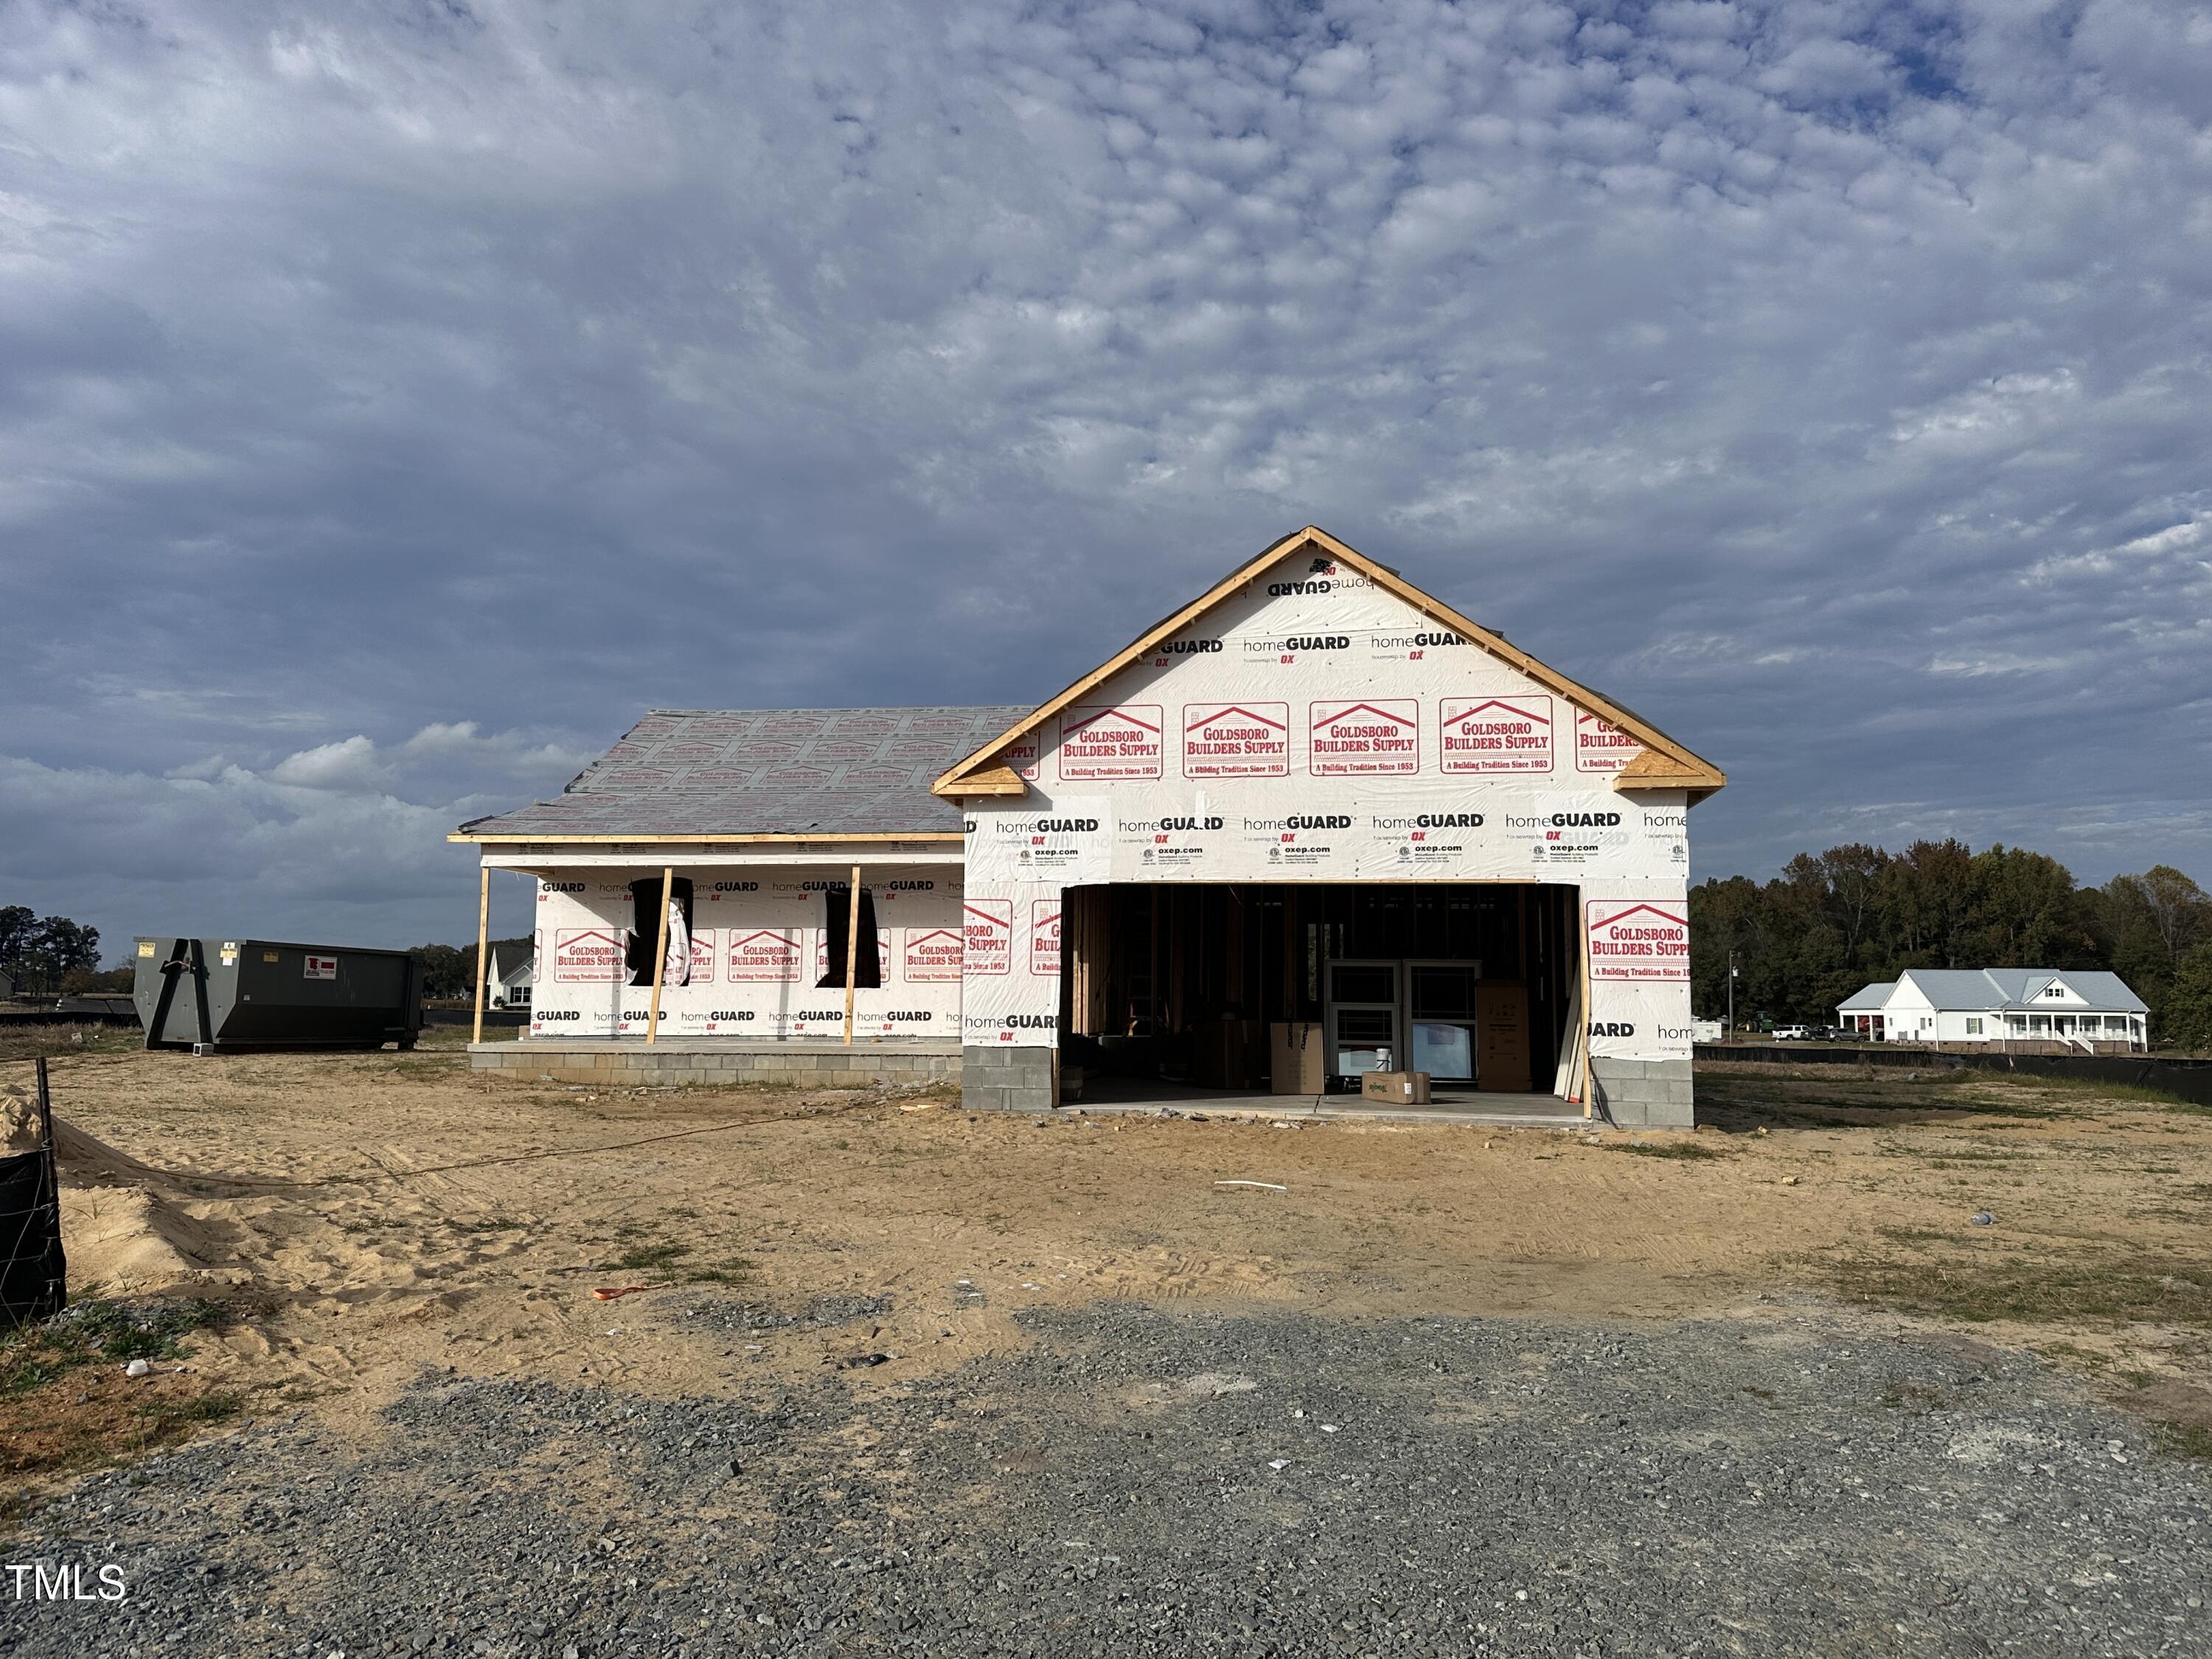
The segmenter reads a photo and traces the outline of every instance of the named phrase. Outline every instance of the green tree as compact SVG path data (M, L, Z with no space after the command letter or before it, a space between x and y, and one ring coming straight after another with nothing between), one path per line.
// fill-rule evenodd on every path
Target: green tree
M425 996L435 1000L466 999L473 997L477 951L473 942L462 948L433 943L410 948L410 953L422 965ZM529 957L534 948L533 936L489 940L489 953L505 968Z
M1998 844L1972 855L1970 864L1970 909L1960 927L1961 947L1969 965L2090 968L2102 965L2087 907L2066 867L2046 855Z
M2106 890L2118 898L2172 965L2178 966L2182 957L2201 943L2212 939L2212 898L2192 878L2172 866L2160 865L2141 874L2117 876Z
M58 989L65 975L75 971L99 968L99 930L54 915L37 919L27 907L9 906L0 909L0 967L17 981L20 988L47 994Z
M2154 1011L2152 1030L2154 1039L2162 1046L2212 1051L2212 943L2205 943L2189 950L2176 965L2162 1011Z
M35 912L27 906L9 905L0 908L0 969L15 976L21 977L23 947L37 921Z
M1732 950L1741 967L1758 960L1761 955L1759 922L1764 898L1760 887L1747 878L1738 876L1698 883L1689 893L1692 1008L1705 1018L1720 1018L1729 1003L1728 966ZM1739 1014L1748 1010L1741 981L1736 992Z
M135 970L127 965L106 971L82 968L72 969L62 976L58 988L63 995L128 994L135 988Z
M1972 850L1953 837L1941 842L1917 841L1883 867L1875 906L1892 972L1908 967L1960 967L1960 934L1970 909L1972 891Z
M424 996L437 1000L448 1000L467 994L471 982L463 951L450 945L434 943L412 947L409 953L422 965Z
M1844 938L1846 958L1855 969L1861 964L1869 926L1873 917L1882 874L1890 860L1881 848L1862 843L1849 843L1829 848L1816 858L1827 891L1831 913Z

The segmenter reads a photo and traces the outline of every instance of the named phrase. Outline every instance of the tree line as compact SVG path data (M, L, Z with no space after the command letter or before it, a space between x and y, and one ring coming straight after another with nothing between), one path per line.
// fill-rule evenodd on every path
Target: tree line
M434 1000L473 998L477 948L472 942L462 948L434 943L411 947L410 952L422 967L424 997ZM528 959L534 949L534 939L530 934L516 938L489 940L489 953L504 968L512 968L518 961ZM492 988L487 983L488 1000Z
M19 994L48 994L89 989L99 977L99 930L58 915L39 916L29 906L0 905L0 971L14 982Z
M135 965L129 962L112 969L101 970L99 929L57 915L40 917L28 906L0 906L0 972L13 981L18 995L42 997L102 992L129 994L135 981ZM477 952L473 942L462 948L435 943L412 947L410 952L422 966L425 996L434 999L465 998L472 995ZM505 966L528 956L534 945L532 937L493 940L490 947Z
M1898 854L1858 842L1793 857L1778 878L1762 883L1741 876L1702 881L1689 891L1693 1006L1702 1017L1721 1017L1728 1005L1729 953L1735 953L1736 1018L1833 1024L1837 1005L1869 982L1894 980L1904 969L2036 968L2112 970L2149 1005L2152 1041L2161 1047L2212 1048L2212 897L2185 872L2163 864L2092 887L2079 886L2065 866L2043 854L1996 844L1978 852L1955 839L1917 841Z

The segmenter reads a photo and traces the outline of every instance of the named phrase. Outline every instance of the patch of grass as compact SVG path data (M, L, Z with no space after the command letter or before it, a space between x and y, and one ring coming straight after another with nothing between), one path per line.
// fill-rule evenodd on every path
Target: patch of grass
M2160 1449L2172 1455L2212 1462L2212 1427L2201 1423L2184 1423L2159 1421L2153 1424L2154 1437Z
M461 1233L478 1234L519 1230L526 1224L501 1217L493 1217L477 1220L448 1220L447 1224L453 1230Z
M471 1040L472 1025L470 1022L439 1023L426 1024L419 1035L417 1053L423 1049L465 1050ZM483 1040L489 1042L517 1040L527 1028L520 1025L488 1023L484 1028Z
M96 1025L19 1025L10 1022L0 1026L0 1060L28 1060L41 1057L52 1059L88 1054L117 1054L143 1049L143 1033L133 1028Z
M757 1272L756 1267L747 1257L732 1257L714 1266L689 1268L684 1273L684 1282L696 1284L717 1284L732 1286L745 1285L753 1279Z
M2202 1113L2209 1109L2169 1091L2152 1085L2112 1083L2090 1078L2015 1072L2000 1074L2021 1086L2061 1097L2103 1099L2180 1107Z
M105 1362L125 1365L136 1358L158 1361L179 1353L181 1336L218 1322L222 1311L216 1304L197 1298L173 1304L128 1303L94 1298L79 1301L44 1324L25 1327L0 1338L0 1397L23 1395L81 1366Z
M1613 1146L1612 1150L1643 1157L1677 1161L1705 1161L1724 1158L1729 1155L1720 1149L1686 1140L1657 1144L1624 1143Z
M632 1246L613 1259L613 1266L639 1271L650 1271L667 1267L690 1253L690 1247L680 1243L662 1242Z
M1987 1248L1973 1249L1942 1234L1943 1243L1915 1258L1856 1256L1832 1265L1832 1279L1839 1291L1854 1301L1917 1315L1978 1323L2001 1320L2030 1323L2112 1325L2142 1322L2212 1329L2212 1261L2096 1252L2040 1259ZM1906 1230L1884 1230L1885 1237L1900 1237Z
M132 1359L166 1360L187 1351L182 1340L188 1333L219 1322L225 1310L205 1300L125 1303L97 1299L76 1303L54 1319L0 1336L0 1474L13 1487L0 1501L0 1534L18 1523L27 1506L21 1479L64 1473L137 1455L183 1440L198 1428L236 1416L246 1403L240 1394L210 1389L195 1375L170 1369L130 1379L125 1369Z
M138 1414L145 1422L144 1439L129 1449L141 1449L176 1437L179 1431L200 1425L228 1420L243 1411L246 1399L241 1392L213 1389L180 1401L157 1400L138 1407Z

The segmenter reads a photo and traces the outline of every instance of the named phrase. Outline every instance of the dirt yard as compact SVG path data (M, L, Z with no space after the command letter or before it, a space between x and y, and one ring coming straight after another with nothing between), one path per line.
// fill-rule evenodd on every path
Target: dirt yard
M600 1091L473 1078L459 1053L197 1060L90 1046L55 1062L75 1307L59 1323L0 1344L0 1475L13 1483L11 1559L112 1568L129 1598L33 1607L0 1648L56 1656L162 1650L588 1655L937 1651L1497 1655L2013 1651L2106 1656L2198 1653L2212 1582L2212 1117L2168 1101L1990 1078L1707 1070L1698 1133L1636 1134L1144 1117L976 1117L929 1095Z
M1636 1135L1328 1124L1293 1128L1189 1118L971 1115L946 1097L720 1090L611 1092L479 1079L450 1051L366 1056L88 1054L55 1060L73 1288L113 1297L185 1291L216 1301L224 1324L183 1363L246 1405L314 1397L327 1413L374 1413L429 1364L487 1376L587 1377L656 1396L692 1393L735 1372L804 1372L848 1358L852 1332L751 1345L632 1316L635 1301L594 1299L593 1290L692 1285L782 1306L818 1297L880 1298L891 1309L865 1341L908 1376L1023 1342L1016 1312L1116 1299L1283 1304L1309 1313L1659 1319L1755 1311L1821 1295L2040 1349L2184 1426L2210 1422L2206 1332L2212 1321L2212 1117L2165 1102L1962 1073L1898 1079L1750 1067L1701 1075L1701 1130Z

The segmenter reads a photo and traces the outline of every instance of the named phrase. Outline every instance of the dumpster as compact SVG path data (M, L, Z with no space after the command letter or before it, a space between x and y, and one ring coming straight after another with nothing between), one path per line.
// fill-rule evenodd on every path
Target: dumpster
M423 1023L420 965L405 951L248 939L225 940L139 936L136 942L134 999L149 1048L188 1048L196 1053L248 1049L370 1049L392 1042L411 1049Z

